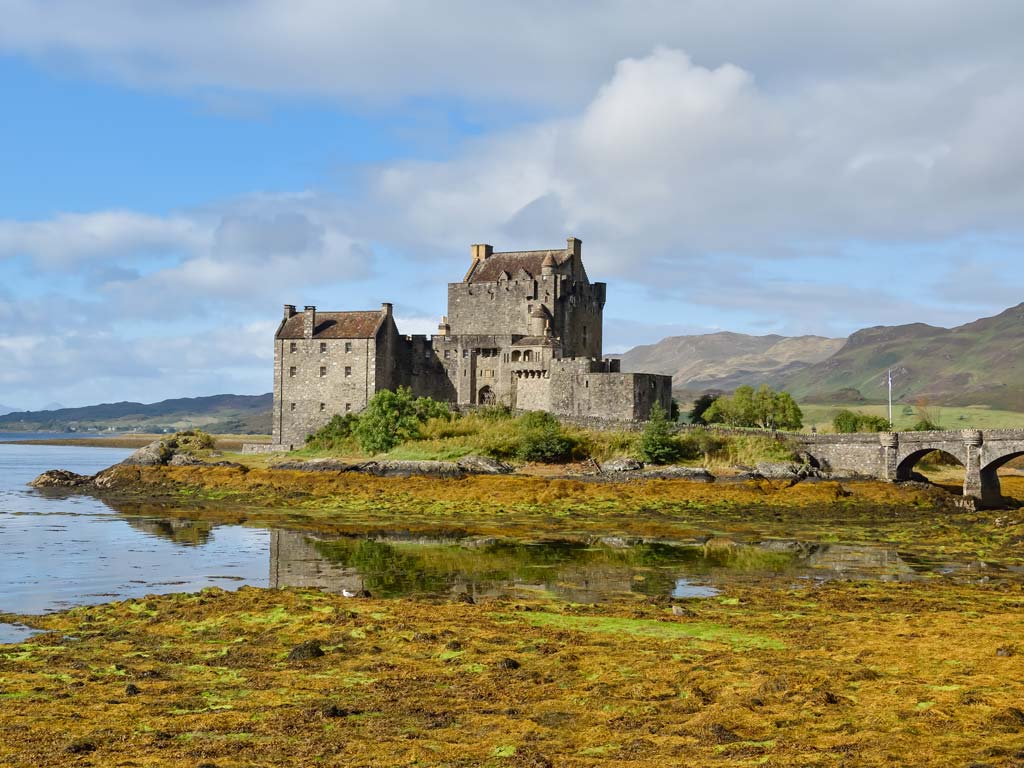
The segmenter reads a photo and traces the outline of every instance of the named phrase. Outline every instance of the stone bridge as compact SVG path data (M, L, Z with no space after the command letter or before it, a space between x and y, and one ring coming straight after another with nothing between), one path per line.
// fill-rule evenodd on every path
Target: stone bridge
M927 453L941 451L956 458L965 467L964 496L975 498L985 505L998 505L1002 499L998 475L998 469L1015 458L1024 456L1024 429L992 430L968 429L957 431L898 432L825 435L793 434L790 438L805 451L820 468L828 470L848 470L890 481L910 479L915 466Z

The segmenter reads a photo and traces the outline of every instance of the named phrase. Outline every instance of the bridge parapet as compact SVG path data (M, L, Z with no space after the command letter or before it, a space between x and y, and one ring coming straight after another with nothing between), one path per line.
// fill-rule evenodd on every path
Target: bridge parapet
M997 470L1013 458L1024 455L1024 429L981 430L965 429L913 432L845 434L827 435L802 435L794 439L822 468L848 470L890 481L911 479L915 464L930 452L940 451L955 457L965 468L964 495L976 498L987 504L997 504L1002 502Z

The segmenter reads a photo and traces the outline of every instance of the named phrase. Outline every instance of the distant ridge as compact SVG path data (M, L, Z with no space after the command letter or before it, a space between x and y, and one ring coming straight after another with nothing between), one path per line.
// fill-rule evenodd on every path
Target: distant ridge
M267 434L270 429L270 412L272 405L272 393L260 395L241 395L225 394L202 397L169 399L155 403L121 402L74 408L40 411L16 411L0 415L0 431L74 431L129 430L152 431L198 427L214 432L240 434Z
M885 399L884 374L891 367L894 371L894 398L905 403L924 398L934 405L983 405L1001 409L1024 411L1024 302L997 315L948 329L921 323L865 328L845 340L813 336L789 337L775 335L755 336L725 332L703 335L670 337L651 345L638 346L622 355L622 370L644 369L674 375L674 387L678 392L731 391L741 384L759 385L763 383L792 392L800 401L815 403L881 402Z

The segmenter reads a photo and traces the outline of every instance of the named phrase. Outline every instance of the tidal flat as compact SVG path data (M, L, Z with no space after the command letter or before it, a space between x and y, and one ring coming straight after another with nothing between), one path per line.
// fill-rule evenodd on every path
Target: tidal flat
M1024 514L1018 509L978 512L959 510L942 489L871 482L696 482L665 480L601 483L536 477L396 478L229 467L124 467L102 497L106 505L126 519L157 516L205 525L236 524L304 531L319 554L348 564L362 537L385 533L461 540L604 542L593 558L618 561L619 541L704 545L702 558L755 577L717 580L712 594L683 598L663 589L622 590L595 603L534 590L488 594L443 591L394 598L375 583L368 598L295 587L155 595L33 616L0 614L0 624L26 624L42 633L0 647L0 762L7 765L264 766L662 766L666 765L875 766L1015 765L1024 761L1024 553ZM872 580L821 579L784 568L779 550L760 551L752 544L784 540L875 546L898 552L902 571ZM420 563L465 573L495 568L494 553L446 543L418 550ZM629 578L655 583L649 562L630 562ZM1021 495L1024 483L1009 477L1003 491Z
M1020 646L1024 592L1019 584L832 582L767 589L747 586L707 599L638 598L596 605L502 598L477 602L361 599L302 590L214 589L85 607L29 619L46 632L18 645L0 646L0 757L6 765L265 766L288 765L401 766L663 766L668 764L804 766L1011 765L1024 758L1024 649Z

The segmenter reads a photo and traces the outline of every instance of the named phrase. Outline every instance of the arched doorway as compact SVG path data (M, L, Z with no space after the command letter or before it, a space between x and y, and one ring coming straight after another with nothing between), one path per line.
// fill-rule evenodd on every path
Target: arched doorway
M483 386L478 393L478 404L486 406L491 406L496 404L496 397L494 392L490 386Z

